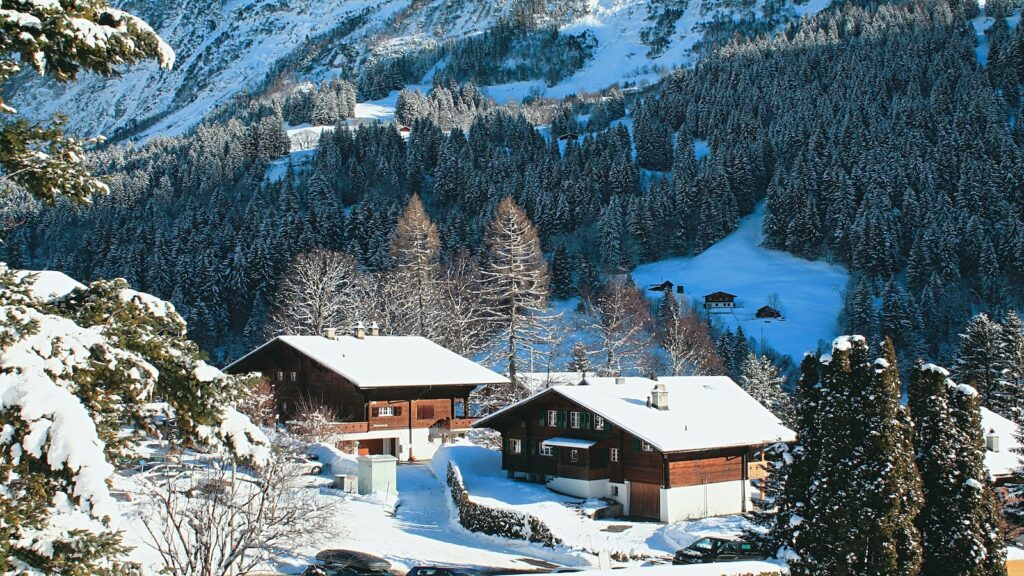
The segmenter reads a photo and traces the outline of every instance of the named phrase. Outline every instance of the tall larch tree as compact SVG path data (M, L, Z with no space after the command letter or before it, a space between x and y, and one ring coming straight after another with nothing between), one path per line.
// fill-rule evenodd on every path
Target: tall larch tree
M390 254L394 269L393 278L408 296L400 310L404 330L396 326L398 332L431 337L436 331L436 323L442 320L436 316L439 311L439 265L440 241L437 227L428 216L418 194L414 193L401 217L397 221L390 245Z
M485 234L486 253L481 273L482 283L482 303L495 339L495 355L508 374L511 384L508 390L492 390L489 395L502 402L518 399L523 389L516 380L518 365L524 355L532 352L536 345L548 339L547 319L544 315L547 307L549 278L547 263L543 255L537 231L528 217L511 196L504 198L495 209L494 217Z

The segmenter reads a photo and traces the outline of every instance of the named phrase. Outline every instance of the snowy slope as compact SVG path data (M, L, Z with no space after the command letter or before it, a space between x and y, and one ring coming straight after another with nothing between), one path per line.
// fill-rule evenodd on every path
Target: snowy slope
M513 5L512 0L356 0L322 2L314 0L122 0L117 3L137 13L151 23L178 54L174 71L164 72L151 63L124 69L122 77L107 79L84 74L77 83L61 86L38 78L23 76L12 91L11 103L30 118L45 118L61 110L69 116L69 127L83 134L111 134L124 129L142 139L158 134L175 135L192 127L211 111L239 94L278 89L282 81L321 80L363 69L363 63L434 46L488 29ZM500 102L520 99L531 92L557 97L583 90L599 90L616 83L648 84L675 66L692 64L697 57L690 51L703 36L704 25L715 19L762 16L763 1L741 8L728 7L725 0L691 0L676 22L663 53L653 55L641 39L666 1L662 0L547 0L547 18L567 34L591 33L597 42L593 55L583 68L559 84L549 87L540 80L488 87L487 93ZM813 0L786 10L789 17L813 13L827 6L829 0Z
M694 258L675 258L639 266L632 273L637 286L645 287L669 280L678 285L682 284L691 304L702 307L704 294L723 290L737 296L737 307L734 312L714 314L715 318L734 330L740 325L748 337L763 339L767 345L799 362L805 351L815 351L819 341L829 342L836 334L836 320L842 305L840 292L846 284L848 275L844 268L821 261L808 261L784 252L761 248L761 232L765 209L763 203L753 214L743 219L735 232ZM784 320L765 321L754 317L756 310L767 303L771 295L777 295ZM647 292L652 298L657 293Z

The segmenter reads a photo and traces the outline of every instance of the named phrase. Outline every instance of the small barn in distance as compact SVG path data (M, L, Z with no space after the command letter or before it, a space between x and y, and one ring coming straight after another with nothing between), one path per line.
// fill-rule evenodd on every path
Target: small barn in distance
M668 280L667 280L659 284L649 285L646 290L650 291L667 293L671 293L673 289L674 283Z
M736 295L721 291L717 291L704 296L704 306L706 310L718 310L725 309L730 310L735 308L735 303Z
M758 309L755 315L756 318L761 319L779 319L783 317L780 311L770 306L766 305Z

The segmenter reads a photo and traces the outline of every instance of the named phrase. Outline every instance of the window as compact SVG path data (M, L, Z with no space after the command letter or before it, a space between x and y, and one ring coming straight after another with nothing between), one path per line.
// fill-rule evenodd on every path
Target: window
M558 411L554 410L547 410L547 423L549 427L558 427Z
M711 551L714 547L713 541L709 538L704 538L696 542L689 547L690 549L699 550Z
M276 375L276 379L279 381L283 381L284 379L284 372L282 371L278 371Z
M520 454L522 450L522 441L519 439L513 439L515 438L509 440L509 445L510 453L515 454Z
M433 405L417 405L417 419L433 419L435 414Z
M641 447L642 451L648 452L652 452L654 450L653 449L652 445L646 442L641 442Z
M390 406L382 406L374 409L377 417L385 417L396 416L394 407Z
M617 486L610 486L610 495L613 496L619 496L620 492L619 491L619 487Z
M294 372L290 372L290 381L293 382L297 381L297 372L292 371Z
M547 445L542 442L540 445L540 455L545 456L554 456L554 451L551 446Z
M575 449L571 449L573 450L570 450L570 461L573 462L578 462L579 460L579 451Z
M619 449L617 448L611 448L609 457L611 462L619 462L620 460Z
M580 429L581 413L573 410L570 414L570 427L576 429Z
M596 414L593 415L593 430L605 430L605 422L603 417Z

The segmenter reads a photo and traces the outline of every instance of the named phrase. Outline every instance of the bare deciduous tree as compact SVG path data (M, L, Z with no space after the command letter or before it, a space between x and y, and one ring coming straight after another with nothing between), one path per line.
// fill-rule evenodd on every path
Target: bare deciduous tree
M672 306L663 306L659 314L658 343L669 354L671 375L707 375L724 373L724 367L712 341L706 324L684 301ZM665 298L675 298L670 293Z
M275 550L339 535L333 517L336 504L304 481L304 469L290 463L280 450L266 466L254 474L242 473L228 462L197 472L185 473L161 483L146 483L140 508L149 544L159 553L167 571L178 576L241 576L251 573L269 561Z
M237 406L238 410L249 417L254 423L260 426L273 426L277 421L277 413L276 398L273 387L267 378L258 375L254 375L245 382L245 391L246 395Z
M273 334L292 334L321 335L326 327L347 327L360 320L371 297L373 281L352 256L343 253L325 250L316 250L297 256L289 267L277 291L275 309L270 321L270 328Z
M324 442L332 435L332 423L337 422L339 418L336 409L319 399L315 399L308 396L303 396L297 402L294 416L289 422L289 429L307 441L312 442Z
M648 303L642 293L628 277L616 277L611 279L589 306L593 321L592 328L598 337L598 353L603 361L600 370L605 375L619 374L638 368L644 355L652 326L652 321Z

